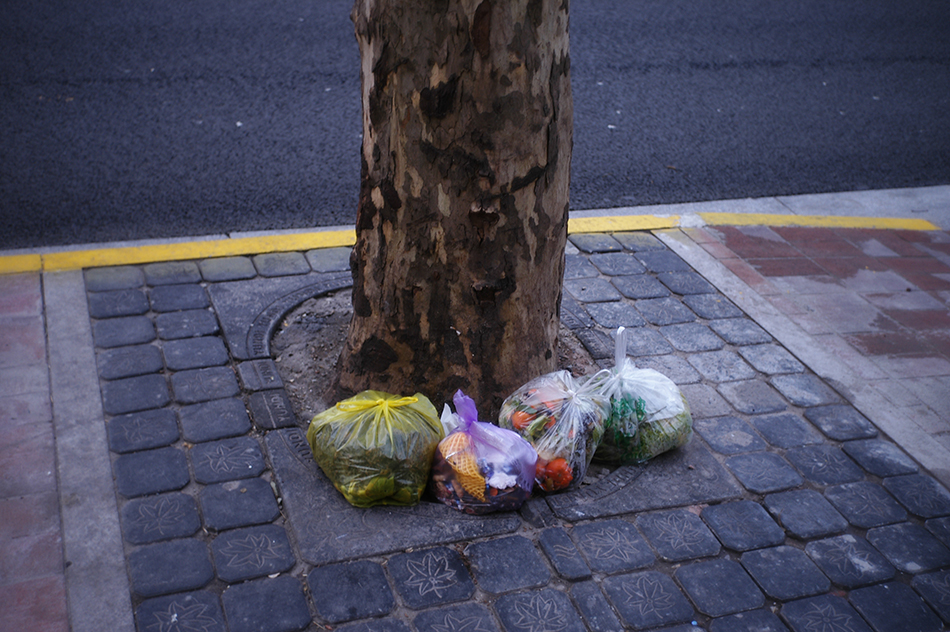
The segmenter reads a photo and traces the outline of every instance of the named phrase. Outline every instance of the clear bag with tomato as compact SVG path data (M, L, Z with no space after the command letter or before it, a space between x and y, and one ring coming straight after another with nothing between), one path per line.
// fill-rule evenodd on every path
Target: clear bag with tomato
M594 457L596 461L621 464L635 464L642 463L660 454L686 444L692 438L692 419L687 401L675 383L663 374L651 369L638 369L632 360L626 356L625 330L622 326L617 332L615 351L615 367L607 372L602 371L592 377L588 384L609 399L611 412L606 422L604 436Z
M536 378L518 389L503 402L499 417L499 426L517 432L533 445L538 454L535 482L540 489L551 492L578 486L584 477L603 434L605 422L610 412L609 398L575 379L568 371L556 371Z
M433 461L430 483L433 493L442 502L468 514L481 514L504 510L516 510L530 497L534 482L537 453L527 441L516 433L477 419L477 410L473 400L459 390L454 396L455 414L446 404L441 419L446 437L439 442Z

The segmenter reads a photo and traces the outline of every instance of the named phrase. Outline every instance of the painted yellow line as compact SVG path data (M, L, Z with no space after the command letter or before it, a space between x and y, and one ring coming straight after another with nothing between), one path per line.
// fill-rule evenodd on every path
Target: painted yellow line
M666 217L647 215L627 215L623 216L612 216L568 219L568 234L604 232L618 232L640 230L653 230L673 228L679 225L680 217L675 215Z
M924 231L941 230L929 221L918 219L888 218L849 216L737 213L709 213L698 213L699 217L708 225L742 226L759 225L781 227L786 226L874 229L907 230L920 230Z
M129 265L170 261L308 250L322 248L352 246L356 241L355 229L346 230L283 234L241 238L183 242L176 243L62 251L44 254L0 255L0 275L26 272L70 270L104 266ZM912 219L810 215L736 213L698 213L699 218L707 225L721 225L746 226L753 225L910 230L941 230L937 226L925 220ZM683 220L680 216L625 215L568 219L568 233L603 233L678 228Z

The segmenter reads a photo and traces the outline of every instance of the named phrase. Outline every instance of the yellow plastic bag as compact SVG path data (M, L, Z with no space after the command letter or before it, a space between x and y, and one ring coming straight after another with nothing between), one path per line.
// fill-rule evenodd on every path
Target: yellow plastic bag
M412 506L418 502L426 486L435 450L444 433L436 409L426 397L418 393L411 397L402 397L378 391L365 391L316 415L307 430L307 438L316 462L341 494L354 506L365 507L382 504Z

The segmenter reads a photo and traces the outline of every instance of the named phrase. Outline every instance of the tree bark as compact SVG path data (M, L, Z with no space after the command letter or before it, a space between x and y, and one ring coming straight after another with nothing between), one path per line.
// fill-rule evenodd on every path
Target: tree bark
M356 0L352 15L360 48L363 116L362 167L356 242L352 256L354 314L338 367L337 395L373 388L398 393L423 392L439 407L459 388L475 399L483 415L495 415L504 397L524 382L555 367L568 209L573 117L568 32L568 0Z

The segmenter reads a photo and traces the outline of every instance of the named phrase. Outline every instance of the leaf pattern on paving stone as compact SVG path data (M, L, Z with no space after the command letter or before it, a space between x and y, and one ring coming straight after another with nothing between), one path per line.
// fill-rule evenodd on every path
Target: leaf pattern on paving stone
M130 524L136 528L142 530L144 534L149 535L156 532L164 536L167 529L172 528L184 515L185 510L184 503L178 498L162 497L153 502L143 502L138 506L138 510L129 520Z
M493 632L481 626L483 621L477 617L473 617L457 618L448 613L441 624L433 624L432 627L435 632Z
M637 542L632 542L627 533L613 527L609 527L590 532L586 537L586 543L595 557L603 559L620 559L627 563L636 558L631 554L636 552Z
M281 552L277 550L270 538L262 534L248 534L246 537L232 540L220 549L220 553L227 558L227 565L236 568L250 567L256 569L262 568L268 561L282 558Z
M810 610L804 613L803 617L805 628L808 632L850 632L854 629L851 623L853 616L839 611L829 604L812 604Z
M513 623L520 628L532 632L555 632L566 629L569 624L568 618L561 612L557 602L553 599L536 594L515 603L514 609L518 617Z
M655 579L645 576L639 576L633 581L622 584L622 588L627 597L627 603L635 607L641 616L651 615L660 617L674 606L673 595L669 592Z
M230 446L225 446L219 444L204 454L203 459L214 473L227 473L246 470L252 467L256 461L255 455L247 451L245 446L240 445Z
M208 606L201 604L186 606L173 601L166 610L152 613L156 620L146 625L145 629L151 632L207 632L219 626L218 622L213 618L205 615Z
M406 583L410 587L418 589L420 596L433 592L439 598L443 597L442 592L457 584L456 571L449 566L449 562L445 556L429 552L420 561L408 560L407 566L411 576Z

